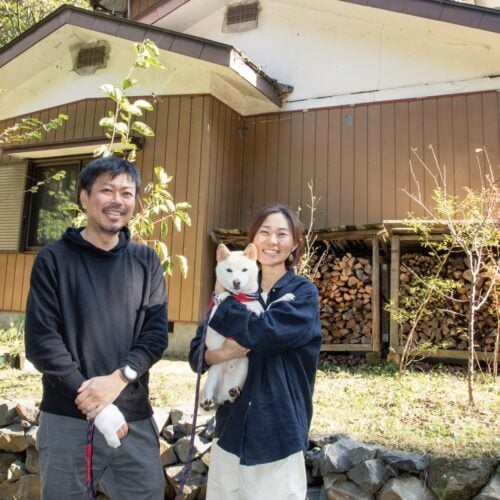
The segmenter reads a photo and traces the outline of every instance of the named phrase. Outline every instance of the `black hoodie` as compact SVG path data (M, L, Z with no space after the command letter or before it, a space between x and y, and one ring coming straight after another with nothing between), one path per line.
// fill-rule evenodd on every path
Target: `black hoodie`
M119 236L119 243L109 251L99 249L82 238L80 229L68 228L62 239L43 248L36 258L31 275L31 283L26 312L26 356L43 374L43 397L40 410L85 419L74 403L78 388L84 380L97 376L108 375L126 363L139 373L137 381L128 385L115 402L128 422L151 417L152 411L148 396L148 370L161 356L167 345L167 321L165 284L159 259L153 250L146 246L130 241L129 229L123 228Z

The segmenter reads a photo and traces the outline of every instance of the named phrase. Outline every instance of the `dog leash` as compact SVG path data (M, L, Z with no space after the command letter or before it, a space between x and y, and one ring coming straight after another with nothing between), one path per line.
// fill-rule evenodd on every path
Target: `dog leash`
M197 366L197 376L194 408L193 415L192 429L190 439L190 443L188 451L188 457L185 465L183 469L182 475L178 490L174 500L180 500L190 472L194 449L194 441L196 433L196 426L198 413L199 401L200 387L203 363L205 352L204 346L211 312L215 304L215 296L212 294L208 307L203 327ZM243 303L258 300L259 296L258 292L250 294L238 293L237 294L230 292L231 295L238 301Z
M86 487L88 498L88 500L95 500L95 493L93 483L92 463L93 445L94 423L94 418L88 421L86 441L85 452L86 474Z
M205 350L204 347L210 314L215 303L213 294L209 303L207 312L203 327L197 366L197 376L195 394L195 399L193 415L192 429L191 434L187 460L183 470L181 479L177 493L174 500L180 500L190 472L194 449L194 441L196 433L196 427L198 412L200 387Z

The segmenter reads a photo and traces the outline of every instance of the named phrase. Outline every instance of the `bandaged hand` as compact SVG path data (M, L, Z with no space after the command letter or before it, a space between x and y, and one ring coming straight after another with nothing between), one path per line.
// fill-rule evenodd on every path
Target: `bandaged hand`
M101 411L96 417L94 421L96 427L103 435L108 445L114 448L118 448L121 444L117 432L126 422L124 417L120 410L113 404L110 404Z

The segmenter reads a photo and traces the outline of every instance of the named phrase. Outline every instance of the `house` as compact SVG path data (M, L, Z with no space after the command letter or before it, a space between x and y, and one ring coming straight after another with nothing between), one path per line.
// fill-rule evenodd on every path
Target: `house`
M433 145L441 163L445 163L457 195L464 186L477 186L475 149L485 146L494 166L499 164L500 11L450 0L203 0L93 1L94 13L67 6L59 9L0 51L0 131L25 115L46 120L62 112L70 116L64 126L39 140L4 148L0 157L0 242L0 312L23 312L34 255L49 235L43 235L43 217L57 209L40 196L23 194L29 183L63 167L70 194L78 171L105 137L97 122L111 108L98 89L102 83L117 83L125 76L134 58L132 43L150 37L158 46L166 71L152 70L139 79L143 85L136 93L148 95L153 88L158 101L147 117L157 136L145 139L136 160L145 182L151 180L154 165L162 165L175 177L171 187L176 200L190 202L193 225L166 241L172 254L182 253L188 257L190 270L186 281L177 274L169 279L169 313L175 345L186 345L204 311L213 281L212 265L214 244L209 235L215 228L245 229L254 211L268 202L280 201L307 212L309 179L319 200L316 228L355 227L403 218L413 206L401 189L413 187L409 166L412 148L416 148L427 162L433 161L428 146ZM430 196L429 177L418 167L415 175ZM91 50L91 63L81 63L81 50Z

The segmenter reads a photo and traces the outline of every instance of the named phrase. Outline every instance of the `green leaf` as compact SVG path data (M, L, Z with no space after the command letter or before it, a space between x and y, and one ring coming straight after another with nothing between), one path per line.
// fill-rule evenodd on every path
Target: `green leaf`
M188 271L188 262L186 257L182 255L176 255L178 259L181 273L184 279L186 279Z
M144 109L151 111L154 109L152 104L151 103L147 101L142 99L137 99L139 100L134 101L133 105L139 108Z
M135 121L131 126L131 130L134 130L147 137L151 137L155 135L153 131L149 126L144 123L139 121Z
M118 122L114 124L114 129L120 134L127 135L128 133L128 125L124 122Z
M114 127L115 120L114 117L104 117L100 119L99 124L100 126L105 127L111 128Z
M123 110L131 115L136 116L142 116L143 113L142 113L141 109L134 104L130 104L128 101L122 103L122 110Z
M133 87L137 85L137 80L131 78L127 78L123 80L121 86L122 86L122 90L126 90Z

